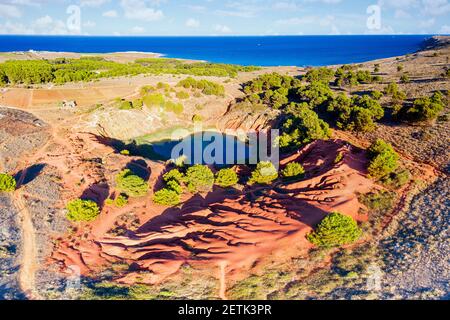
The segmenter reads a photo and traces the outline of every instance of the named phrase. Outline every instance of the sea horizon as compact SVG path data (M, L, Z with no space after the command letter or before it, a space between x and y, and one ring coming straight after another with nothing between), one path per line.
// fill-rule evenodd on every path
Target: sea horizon
M0 52L25 52L29 51L72 52L84 54L103 54L121 52L134 52L156 54L162 57L206 61L216 63L265 66L321 66L341 64L357 63L398 56L416 52L423 48L424 41L430 39L434 34L418 35L267 35L177 36L126 36L114 35L110 36L90 35L0 35Z

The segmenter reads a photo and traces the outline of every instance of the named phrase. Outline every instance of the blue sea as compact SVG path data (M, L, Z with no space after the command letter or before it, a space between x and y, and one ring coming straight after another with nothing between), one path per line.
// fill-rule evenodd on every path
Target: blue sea
M8 36L0 36L0 52L37 50L41 51L73 52L86 53L104 53L133 51L159 53L167 57L211 61L209 62L265 66L319 66L337 64L357 63L376 59L396 56L415 52L421 48L424 40L429 39L431 35L393 35L371 36L247 36L225 37L138 37L62 36Z

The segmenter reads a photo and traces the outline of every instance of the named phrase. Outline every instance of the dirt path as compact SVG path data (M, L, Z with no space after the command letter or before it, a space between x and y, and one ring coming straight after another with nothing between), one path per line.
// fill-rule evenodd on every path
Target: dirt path
M19 284L22 290L28 299L33 299L31 300L39 299L39 296L35 289L35 275L37 268L37 249L35 232L30 212L28 210L23 196L22 189L18 188L13 195L13 200L15 205L19 211L22 231L22 247L21 260L19 274ZM19 186L22 184L28 171L25 168L18 182Z
M227 300L226 293L226 270L227 262L225 261L221 261L223 262L219 263L220 273L220 286L219 297L223 300Z

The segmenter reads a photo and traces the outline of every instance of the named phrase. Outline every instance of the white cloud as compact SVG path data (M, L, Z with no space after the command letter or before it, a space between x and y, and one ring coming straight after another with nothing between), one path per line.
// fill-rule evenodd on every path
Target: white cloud
M450 34L450 25L443 25L440 29L439 33L444 34Z
M96 27L96 23L92 21L87 21L83 23L83 27L88 28L92 28Z
M15 6L6 4L0 4L0 17L9 18L20 18L22 15L21 11Z
M214 30L220 33L227 34L232 32L231 28L227 27L229 26L223 25L221 25L219 24L214 27Z
M423 21L421 21L419 22L419 26L422 28L428 28L434 25L435 23L435 19L433 18Z
M145 32L145 29L144 28L139 26L136 26L132 28L131 31L132 33L137 34L141 34Z
M147 21L154 21L161 20L164 16L162 10L157 10L153 8L147 7L146 1L140 0L121 0L121 7L123 8L126 18L131 19ZM154 0L152 3L155 5L159 5L162 1Z
M117 11L113 10L111 10L104 12L102 15L103 17L114 18L118 17L118 15Z
M85 7L99 7L108 2L110 1L108 0L81 0L80 2L80 6Z
M295 2L287 2L279 1L281 2L277 2L272 5L273 9L280 10L296 10L300 8L298 4Z
M447 0L423 0L423 10L425 14L436 16L439 15L444 15L450 12L450 2L449 4Z
M196 28L200 27L200 22L198 20L191 18L186 21L185 25L190 28Z

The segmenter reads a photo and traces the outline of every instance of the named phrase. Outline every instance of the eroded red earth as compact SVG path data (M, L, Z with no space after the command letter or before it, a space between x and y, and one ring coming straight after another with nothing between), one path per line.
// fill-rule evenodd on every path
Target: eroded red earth
M207 194L188 196L180 208L170 208L154 205L151 201L151 196L134 200L125 208L120 209L105 207L99 218L90 225L81 226L74 233L60 238L51 259L61 264L63 270L75 264L83 274L90 275L117 262L129 264L129 270L123 272L117 277L118 282L154 284L177 272L183 264L202 266L225 266L226 274L236 274L262 263L267 259L275 256L279 259L289 259L310 248L305 235L330 212L337 211L350 215L360 222L368 219L358 200L358 194L371 191L376 187L366 176L365 169L367 165L365 152L340 140L316 141L297 153L282 160L281 167L292 161L302 162L308 174L303 181L287 184L280 183L269 187L254 187L242 190L225 190L218 188ZM153 163L148 166L150 176L149 185L156 185L164 171L163 165ZM100 195L102 191L93 189L91 196L105 197ZM336 164L335 159L339 153L343 153L343 160ZM119 235L110 231L119 226L122 231ZM124 220L131 212L133 216L133 223ZM113 169L110 174L105 175L106 180L113 179ZM123 161L125 157L115 155Z

